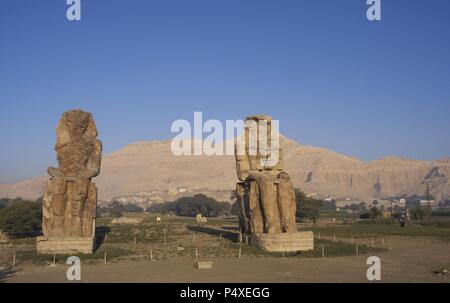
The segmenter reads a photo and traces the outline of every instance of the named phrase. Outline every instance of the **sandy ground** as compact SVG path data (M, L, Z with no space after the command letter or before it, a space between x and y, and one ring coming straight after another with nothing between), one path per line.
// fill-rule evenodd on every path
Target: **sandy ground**
M81 282L220 282L367 282L366 271L369 266L365 264L369 255L318 259L282 258L269 257L261 258L254 258L214 259L213 269L198 270L193 268L193 260L176 260L135 262L89 265L82 265ZM437 276L432 272L450 264L450 242L441 240L404 238L393 238L390 240L392 249L378 254L381 259L382 282L450 282L450 275ZM0 274L0 282L66 282L66 271L68 266L59 265L55 267L45 266L28 266Z

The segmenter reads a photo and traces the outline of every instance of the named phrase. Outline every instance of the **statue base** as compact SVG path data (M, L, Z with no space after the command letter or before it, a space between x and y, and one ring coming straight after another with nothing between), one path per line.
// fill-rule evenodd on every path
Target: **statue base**
M62 238L50 237L43 236L37 238L37 254L65 254L67 255L80 253L85 254L94 254L94 244L95 238L91 237L85 238Z
M307 232L284 233L268 234L264 233L254 234L250 235L248 240L250 245L265 250L269 252L287 252L306 251L314 249L314 237L313 232L309 231Z

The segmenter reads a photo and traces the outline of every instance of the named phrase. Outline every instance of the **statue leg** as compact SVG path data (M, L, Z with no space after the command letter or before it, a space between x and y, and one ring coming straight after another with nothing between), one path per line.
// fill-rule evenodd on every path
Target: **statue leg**
M250 233L254 234L257 233L264 233L264 224L263 211L261 207L260 198L260 194L257 181L249 181L247 186L248 198L247 197L249 211L248 212L250 216Z
M296 202L295 193L292 182L287 174L282 173L280 177L281 181L277 184L277 188L278 196L277 198L283 232L291 233L297 231L296 224Z
M240 231L241 233L245 233L249 232L249 223L246 212L245 206L245 202L244 200L246 195L245 194L245 182L241 182L236 184L236 203L238 203L239 207L239 221Z
M43 197L43 212L42 225L43 235L48 236L51 231L51 230L53 223L53 215L51 206L52 200L52 182L53 181L49 180L46 187Z
M264 232L271 234L272 233L278 233L282 232L281 227L281 223L279 211L278 207L277 190L277 185L271 180L265 177L258 178L261 204L263 209L264 227Z
M49 236L61 237L65 235L65 230L64 228L66 203L67 181L63 178L52 178L52 191L51 208L53 215L52 233Z
M97 189L94 183L89 182L88 189L88 195L84 205L82 217L82 237L90 237L95 236L95 228L94 221L96 216L97 196Z
M71 216L69 231L70 229L69 235L72 237L82 237L82 218L84 206L85 202L88 195L88 188L89 180L79 178L72 182L72 186L70 198L70 218Z

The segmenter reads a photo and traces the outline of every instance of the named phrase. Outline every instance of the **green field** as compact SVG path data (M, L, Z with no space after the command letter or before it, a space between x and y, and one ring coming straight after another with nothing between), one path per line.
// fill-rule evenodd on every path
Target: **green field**
M450 240L450 222L434 222L410 225L404 229L397 223L387 223L359 222L357 223L344 224L321 227L308 227L308 230L311 230L315 233L319 233L324 237L336 235L336 237L349 237L353 236L357 238L384 236L394 236L417 237L429 237L440 238Z
M182 259L195 259L196 255L201 259L228 258L237 258L240 254L242 258L280 257L293 258L322 258L322 245L325 252L325 257L351 256L356 254L356 247L347 240L339 241L343 238L367 239L386 236L423 237L430 237L450 240L450 221L427 221L401 228L398 223L386 222L376 222L338 223L330 225L323 225L315 224L299 228L303 230L312 230L316 235L314 251L298 253L268 253L237 242L238 234L238 223L236 217L220 218L209 218L206 225L198 225L193 218L170 216L162 216L162 223L156 223L156 215L145 214L126 214L126 217L137 217L142 218L142 223L136 224L111 224L112 218L106 217L97 219L97 249L93 255L79 255L84 263L103 263L106 254L107 262L113 262ZM11 261L12 253L16 251L16 264L51 264L55 256L55 263L64 263L68 256L60 255L37 255L34 238L16 239L3 248L0 265L8 265ZM385 250L385 248L373 248L359 243L358 250L359 254L365 254ZM337 241L331 241L336 235ZM371 242L362 241L367 244Z
M106 251L107 262L140 261L178 259L195 259L196 255L201 259L228 258L237 258L240 252L242 258L280 257L299 258L322 258L322 244L325 248L325 257L331 257L355 255L355 246L347 243L315 239L315 250L301 253L268 253L237 242L238 224L236 218L211 218L206 225L198 226L194 218L162 217L162 223L156 223L156 217L146 214L136 215L130 214L126 217L142 217L144 222L137 224L111 224L112 218L101 218L97 219L98 248L93 255L79 255L83 263L103 263ZM13 248L10 248L2 262L4 266L11 262L11 254L16 250L16 264L51 264L55 256L55 263L64 263L68 256L64 255L40 255L36 254L35 239L31 238L14 240ZM383 250L378 248L370 248L364 245L359 245L359 254Z

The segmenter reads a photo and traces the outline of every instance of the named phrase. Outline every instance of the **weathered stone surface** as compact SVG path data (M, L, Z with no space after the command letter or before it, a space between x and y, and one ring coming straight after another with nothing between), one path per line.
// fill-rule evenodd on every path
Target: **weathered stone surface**
M258 248L273 252L287 252L306 251L314 249L314 239L313 232L308 231L306 232L284 233L269 234L265 233L259 234L254 234L249 236L249 244Z
M246 127L244 132L245 154L236 154L236 169L238 178L241 182L237 183L236 190L236 195L240 208L240 216L239 220L242 233L246 234L246 238L250 238L250 244L272 251L291 251L312 249L313 243L312 233L297 233L295 218L296 210L296 202L293 184L289 175L283 171L282 149L271 141L272 131L272 118L264 115L249 116L246 121ZM276 164L268 165L263 160L267 160L270 154L267 152L278 152L279 160ZM257 133L256 141L250 139ZM267 134L261 133L265 129L267 130ZM234 149L238 152L238 143Z
M236 153L236 168L238 177L242 182L238 183L236 191L238 201L241 205L241 227L242 231L250 234L261 233L270 233L295 232L295 214L296 210L295 197L293 186L289 176L282 171L281 150L279 146L272 146L272 129L271 125L272 121L271 117L264 115L256 115L246 118L245 136L244 141L246 154L242 154ZM278 147L279 162L274 165L270 166L265 165L261 160L268 157L267 151L276 151ZM235 150L238 151L237 143Z
M240 216L238 217L239 219L239 225L241 229L241 231L250 230L250 223L249 219L246 214L247 214L246 210L245 209L245 201L244 197L246 189L245 190L246 183L244 182L238 182L236 185L236 191L235 189L236 194L235 197L237 202L239 206L239 210Z
M296 232L296 200L294 188L292 183L288 174L284 173L280 173L280 181L277 185L277 195L278 208L280 212L281 224L282 229L289 233L290 232Z
M68 254L75 253L92 254L94 247L94 237L63 238L48 237L42 236L44 237L38 237L37 242L37 250L38 254Z
M213 262L211 261L195 261L193 266L194 266L195 269L211 269L213 266Z
M277 198L277 185L270 179L265 176L261 176L259 180L256 180L259 186L259 190L260 194L259 197L262 208L263 217L264 225L264 233L278 233L282 232L281 221ZM280 201L281 205L284 201Z
M250 233L260 233L264 232L263 210L262 210L260 201L259 196L259 189L258 185L256 181L251 181L246 184L248 189L244 197L245 204L248 204L248 207L245 208L248 209L247 215L251 223Z
M85 253L89 250L92 254L95 232L95 218L98 192L95 184L90 180L99 174L102 154L102 144L97 138L97 131L95 123L91 114L80 110L73 110L64 113L57 126L57 140L55 148L59 166L58 168L49 167L48 172L51 178L48 182L43 198L43 236L37 240L38 252L48 252L53 249L60 253L77 251Z

